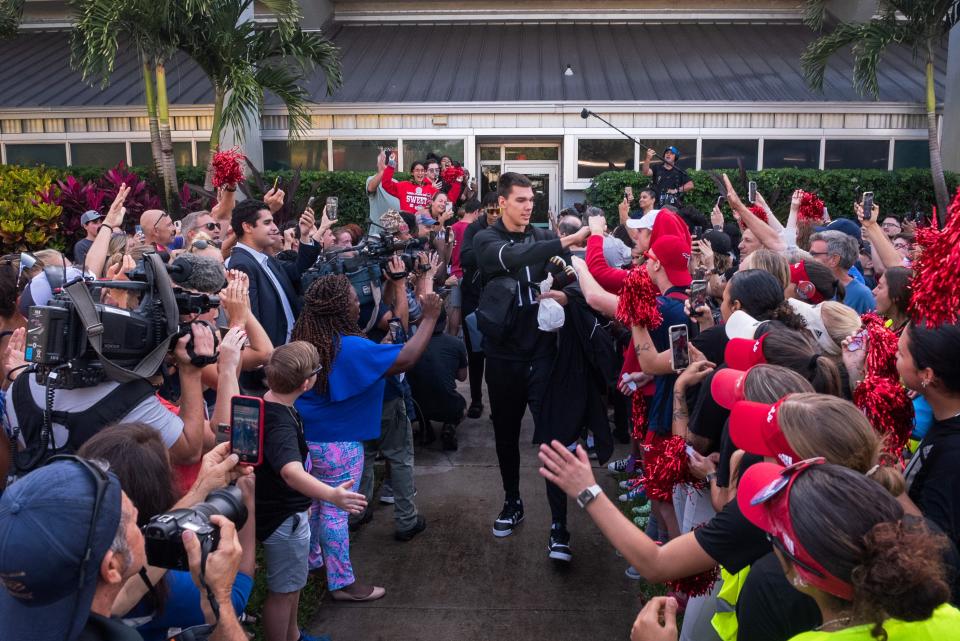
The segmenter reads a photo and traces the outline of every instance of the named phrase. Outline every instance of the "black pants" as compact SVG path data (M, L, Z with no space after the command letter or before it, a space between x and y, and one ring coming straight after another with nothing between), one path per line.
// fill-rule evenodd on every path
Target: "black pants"
M482 404L482 392L485 358L483 351L474 351L474 347L471 343L470 332L464 322L463 334L467 352L469 373L470 399L470 405L478 405Z
M554 356L550 355L529 361L513 361L487 356L486 361L486 380L494 426L496 449L506 500L520 499L519 484L520 453L519 442L522 420L528 405L535 422L539 420L541 403L548 384ZM547 481L547 493L553 520L566 522L566 496L564 492Z

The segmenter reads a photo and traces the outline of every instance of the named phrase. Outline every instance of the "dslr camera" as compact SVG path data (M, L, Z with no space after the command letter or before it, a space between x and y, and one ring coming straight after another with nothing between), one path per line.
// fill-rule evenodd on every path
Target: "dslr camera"
M203 501L190 508L182 508L154 516L143 528L147 561L152 566L185 571L190 571L187 555L182 542L183 531L192 531L197 536L202 548L209 552L217 549L220 538L220 528L209 521L212 515L221 515L232 521L238 530L245 524L248 514L242 499L241 490L234 485L212 491Z

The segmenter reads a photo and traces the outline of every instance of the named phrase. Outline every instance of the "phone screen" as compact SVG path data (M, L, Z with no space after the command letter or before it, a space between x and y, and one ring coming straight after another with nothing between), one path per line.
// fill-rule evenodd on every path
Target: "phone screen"
M863 216L864 220L870 220L872 215L872 211L874 196L874 192L864 192L862 198L862 202Z
M232 453L237 454L241 463L258 464L261 459L263 400L254 397L234 396L231 403L231 416L230 437Z
M698 240L702 237L703 230L702 226L694 226L693 231L693 238L694 240Z
M748 192L749 202L754 203L756 198L757 183L754 181L748 181Z
M697 310L698 308L706 305L706 296L707 284L705 280L695 280L691 283L690 290L690 306L693 311Z
M674 325L669 328L669 335L670 343L672 368L676 371L682 370L689 366L688 341L688 329L686 325Z

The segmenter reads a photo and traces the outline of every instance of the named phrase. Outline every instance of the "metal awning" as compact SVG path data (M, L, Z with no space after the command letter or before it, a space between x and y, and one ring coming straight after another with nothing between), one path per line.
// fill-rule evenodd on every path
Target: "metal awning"
M306 87L313 101L320 104L379 103L383 104L561 102L566 101L768 103L869 103L852 88L850 53L837 55L828 66L822 94L809 90L800 73L800 55L814 33L798 24L498 24L466 25L358 24L334 24L329 34L342 53L344 86L330 97L320 77L313 77ZM104 90L84 84L69 66L69 33L63 32L30 33L0 43L0 109L51 108L143 105L144 99L139 62L133 55L121 55L111 85ZM894 47L885 56L879 70L880 102L920 105L924 103L924 73L907 48ZM211 105L212 88L199 68L184 56L177 56L167 67L170 101L177 105ZM938 95L943 96L946 58L942 51L936 65ZM268 96L267 104L278 104L276 97ZM563 74L568 64L573 75Z

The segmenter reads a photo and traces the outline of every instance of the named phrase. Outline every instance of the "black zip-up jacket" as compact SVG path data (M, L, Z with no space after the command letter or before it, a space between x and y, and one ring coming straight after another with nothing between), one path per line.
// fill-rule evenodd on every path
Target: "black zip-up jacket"
M487 357L518 361L526 361L537 357L550 355L556 345L555 335L539 330L537 322L539 283L547 277L546 263L551 256L559 255L568 258L569 254L562 246L561 241L553 232L528 225L524 232L509 232L501 219L476 234L473 239L473 248L484 283L497 276L510 275L518 281L518 315L512 330L502 342L495 343L487 338L484 343L484 351Z

